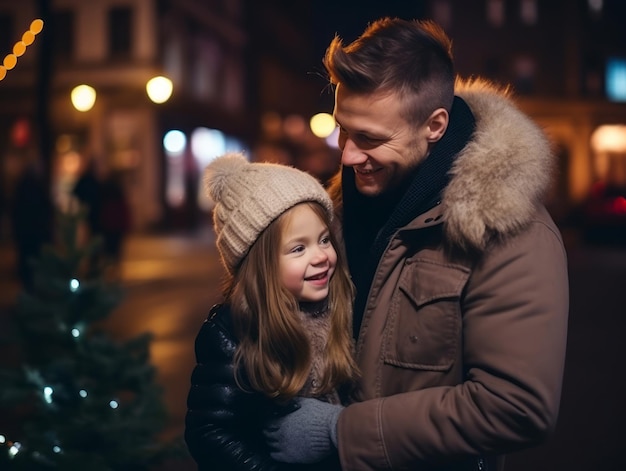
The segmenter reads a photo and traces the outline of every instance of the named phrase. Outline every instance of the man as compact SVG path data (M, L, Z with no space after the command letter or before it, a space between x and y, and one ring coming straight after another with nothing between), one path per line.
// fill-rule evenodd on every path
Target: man
M351 273L357 289L354 316L356 358L362 374L355 403L339 410L313 399L300 400L301 408L268 428L266 435L275 449L274 458L289 462L310 462L321 458L336 445L344 471L407 469L486 470L503 469L504 454L540 443L554 430L559 406L565 353L568 309L567 256L558 230L540 201L549 184L553 157L544 134L499 90L486 82L455 83L449 38L433 23L384 18L371 24L359 39L346 47L335 37L323 61L336 89L335 117L341 131L342 169L332 188L341 220Z

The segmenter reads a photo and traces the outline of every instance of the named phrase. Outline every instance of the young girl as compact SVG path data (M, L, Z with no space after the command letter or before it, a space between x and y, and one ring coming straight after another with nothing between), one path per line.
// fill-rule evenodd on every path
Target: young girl
M186 420L185 441L200 470L282 470L303 468L274 462L262 433L269 421L298 407L296 397L314 397L325 401L339 413L357 371L352 356L351 321L353 289L342 253L336 251L337 244L331 229L332 203L324 188L309 174L287 166L265 163L250 163L240 154L228 154L214 160L205 171L206 189L215 203L213 217L217 248L227 275L224 304L214 306L199 333L195 343L197 363L192 375ZM330 461L316 464L314 469L340 469L335 455Z

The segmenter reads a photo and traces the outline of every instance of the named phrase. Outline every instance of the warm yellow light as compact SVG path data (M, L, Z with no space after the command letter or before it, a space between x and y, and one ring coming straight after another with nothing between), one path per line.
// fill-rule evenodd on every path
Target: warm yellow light
M71 100L74 107L79 111L84 112L90 110L93 106L95 102L96 98L96 93L95 89L87 85L82 84L76 87L72 90L71 95Z
M4 79L6 75L6 69L5 67L0 65L0 81Z
M31 31L26 31L22 36L22 40L26 46L29 46L30 45L34 42L35 36Z
M10 70L14 68L17 63L17 57L13 54L8 54L4 59L3 64L6 69L6 70Z
M328 113L319 113L310 118L310 127L314 135L321 138L325 138L331 135L336 127L335 121L332 115Z
M591 137L591 145L595 152L609 152L626 153L626 125L601 125L593 133Z
M163 103L167 101L170 97L172 93L173 87L172 81L166 77L160 76L156 76L149 80L146 85L146 90L149 97L154 103Z
M13 53L16 57L20 57L21 56L25 53L26 49L26 44L22 41L17 41L13 48Z
M64 155L62 159L61 168L63 173L67 174L76 175L80 169L81 163L81 158L79 154L75 151L71 151Z
M41 32L43 28L44 23L43 20L39 19L35 19L31 22L29 30L35 35Z

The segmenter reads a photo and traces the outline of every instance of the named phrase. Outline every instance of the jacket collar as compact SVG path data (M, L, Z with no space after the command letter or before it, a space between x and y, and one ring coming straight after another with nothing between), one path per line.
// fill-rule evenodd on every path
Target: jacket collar
M542 130L517 108L509 98L509 91L482 80L474 80L466 82L457 81L455 92L467 102L476 120L476 130L471 141L459 154L453 165L450 173L451 179L444 193L441 206L445 216L444 231L449 242L464 249L476 249L482 252L489 240L501 238L514 234L529 223L535 210L549 187L553 160L549 142Z

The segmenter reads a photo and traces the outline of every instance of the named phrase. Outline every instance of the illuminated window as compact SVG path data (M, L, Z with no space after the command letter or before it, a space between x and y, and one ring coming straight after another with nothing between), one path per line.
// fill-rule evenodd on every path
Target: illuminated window
M163 55L164 59L164 69L165 75L169 77L175 84L182 83L184 75L183 43L180 37L172 35L164 40Z
M599 14L602 12L603 8L603 0L588 0L588 4L590 11L594 14Z
M537 2L536 0L522 0L520 6L520 14L522 22L527 25L535 25L538 19Z
M170 207L181 207L185 202L185 166L184 155L187 143L187 138L185 134L178 130L170 130L165 135L163 139L163 145L166 157L166 200Z
M606 72L606 82L605 82L607 98L612 101L621 102L626 102L626 58L612 58L607 61Z
M231 57L223 63L224 67L223 94L222 99L224 107L229 110L234 111L242 109L244 105L244 94L245 90L244 83L244 67L242 62Z
M451 28L452 24L452 11L450 3L448 0L437 0L433 6L433 19L445 29Z
M487 17L488 21L491 25L495 27L499 27L503 26L505 19L505 6L503 0L487 0Z
M222 62L222 53L219 43L211 38L197 37L195 40L195 59L191 65L191 91L194 97L210 100L215 100L220 91L220 73L223 69Z
M530 94L534 91L534 83L536 72L536 61L531 55L520 55L514 59L513 64L515 75L515 80L514 82L515 88L518 93L523 95Z

